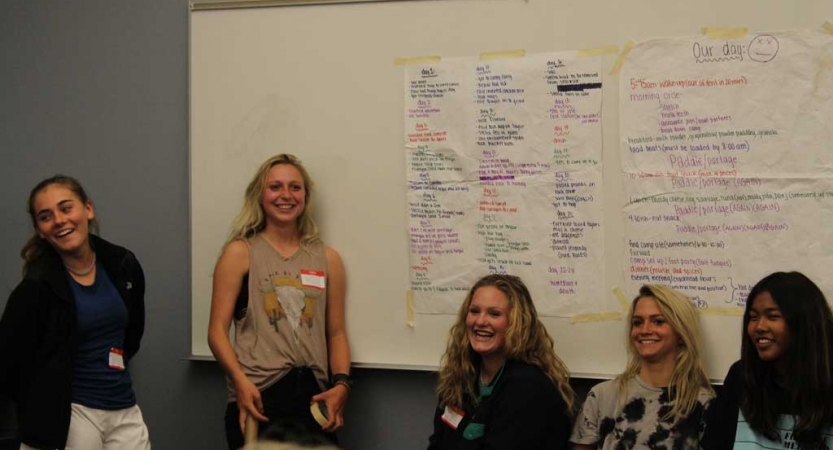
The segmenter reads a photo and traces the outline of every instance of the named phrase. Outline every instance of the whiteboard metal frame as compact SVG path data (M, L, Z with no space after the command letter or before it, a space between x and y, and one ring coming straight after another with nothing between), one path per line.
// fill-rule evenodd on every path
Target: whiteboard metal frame
M303 6L326 5L339 4L362 3L377 3L407 1L426 1L424 0L244 0L240 1L200 2L189 2L189 9L193 11L224 10L232 9L255 8L281 7L290 6Z

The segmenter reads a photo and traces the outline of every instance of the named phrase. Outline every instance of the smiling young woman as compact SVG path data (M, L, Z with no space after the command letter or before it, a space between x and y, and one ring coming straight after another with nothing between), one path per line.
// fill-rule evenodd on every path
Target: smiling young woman
M242 208L232 225L232 232L215 267L208 337L209 346L226 373L228 393L225 421L227 442L230 450L243 446L243 429L248 417L268 424L260 430L267 431L269 426L292 424L336 442L335 431L343 425L343 412L350 390L350 357L344 318L345 274L340 255L321 241L311 210L313 183L305 168L294 155L282 154L270 158L262 164L247 187ZM328 421L322 426L318 425L310 410L311 402L326 404ZM235 338L233 346L228 332L233 320L235 325Z
M506 333L509 323L509 314L510 310L509 301L504 293L494 286L483 286L474 292L466 319L466 327L469 333L469 340L472 350L479 355L481 360L480 371L480 378L481 382L488 384L506 360Z
M135 398L130 375L130 360L138 350L144 327L144 276L141 266L132 252L108 242L92 233L97 231L94 205L76 179L57 175L41 182L29 194L28 209L35 233L21 250L24 261L24 278L11 294L0 324L0 386L9 390L16 402L22 448L112 449L115 442L121 442L119 449L150 449L148 432Z
M640 361L640 366L649 368L658 367L657 371L646 370L644 376L646 377L673 369L680 345L680 339L677 333L666 318L656 298L652 296L644 296L637 301L633 310L631 322L631 343Z
M630 326L628 344L630 358L626 370L616 379L601 383L592 388L579 414L570 439L574 449L663 448L679 450L697 449L703 422L703 413L714 394L703 369L700 357L702 346L697 312L688 297L663 285L644 285L631 305L629 316Z
M708 413L706 432L702 444L703 449L718 450L732 448L736 442L743 442L748 449L833 449L833 315L824 295L816 284L799 272L776 272L760 280L749 293L743 320L741 359L730 368L719 397Z
M429 450L472 449L502 449L549 450L566 448L574 397L567 369L554 352L554 342L539 319L528 289L518 277L507 275L487 275L474 284L460 308L456 323L451 329L439 376L438 392L439 402L434 419L434 431L429 440Z

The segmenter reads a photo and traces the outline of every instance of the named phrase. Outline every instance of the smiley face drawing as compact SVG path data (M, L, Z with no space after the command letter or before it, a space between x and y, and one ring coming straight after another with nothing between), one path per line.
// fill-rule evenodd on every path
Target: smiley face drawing
M747 52L749 56L753 61L762 62L768 62L775 58L779 49L779 41L773 36L763 34L765 35L758 35L749 43Z

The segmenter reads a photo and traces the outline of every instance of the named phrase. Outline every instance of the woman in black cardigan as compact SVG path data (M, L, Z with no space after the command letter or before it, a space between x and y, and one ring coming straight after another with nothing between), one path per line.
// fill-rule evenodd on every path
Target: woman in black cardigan
M539 319L529 291L520 278L509 275L489 275L479 280L470 290L459 311L457 322L451 329L447 348L440 371L438 388L439 404L435 414L433 435L429 439L429 450L494 449L556 450L566 448L569 436L574 394L569 384L568 370L554 352L554 342Z
M0 322L0 388L8 391L16 403L22 449L150 449L148 433L133 392L128 363L138 350L144 327L144 276L140 264L130 251L110 243L91 233L97 229L93 204L77 180L67 176L57 175L41 182L30 193L28 207L35 233L20 252L24 262L24 278L11 294Z

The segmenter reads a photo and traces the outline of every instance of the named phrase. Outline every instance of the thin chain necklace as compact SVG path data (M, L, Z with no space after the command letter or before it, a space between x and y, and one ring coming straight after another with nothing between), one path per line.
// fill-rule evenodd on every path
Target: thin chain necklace
M92 261L89 267L83 270L77 271L71 268L65 262L64 264L66 269L72 274L81 277L85 276L91 273L95 267L96 261L96 255L97 254L93 253Z

